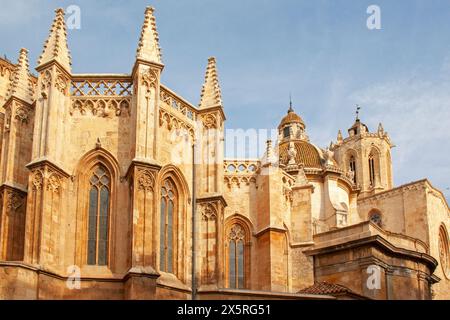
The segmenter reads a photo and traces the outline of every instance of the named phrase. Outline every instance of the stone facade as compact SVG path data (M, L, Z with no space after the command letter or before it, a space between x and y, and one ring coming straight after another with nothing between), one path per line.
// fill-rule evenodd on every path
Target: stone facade
M133 68L129 74L72 74L63 9L58 9L36 69L37 76L30 74L26 49L21 49L17 65L0 58L0 299L190 299L194 291L198 299L333 299L337 298L408 299L450 299L449 207L442 193L425 180L394 188L390 149L393 145L381 124L374 134L357 118L345 139L340 131L337 140L324 150L310 143L303 119L290 108L278 127L278 142L268 141L266 153L259 159L224 159L225 117L215 59L209 58L199 105L194 106L160 82L164 70L153 9L147 8ZM373 289L368 283L371 270L379 270Z

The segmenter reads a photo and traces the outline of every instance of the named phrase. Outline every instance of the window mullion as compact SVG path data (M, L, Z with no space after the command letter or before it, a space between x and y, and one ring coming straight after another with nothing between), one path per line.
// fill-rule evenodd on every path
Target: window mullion
M235 241L234 240L235 250L235 288L238 289L239 289L239 281L238 276L239 278L239 272L238 267L239 269L239 263L238 259L239 259L238 249L238 245L237 245L239 240Z
M98 260L99 252L99 242L100 224L100 207L101 205L100 200L101 202L100 195L100 190L97 185L96 187L97 189L97 209L96 218L97 222L96 235L96 257L96 264L98 264L99 258Z

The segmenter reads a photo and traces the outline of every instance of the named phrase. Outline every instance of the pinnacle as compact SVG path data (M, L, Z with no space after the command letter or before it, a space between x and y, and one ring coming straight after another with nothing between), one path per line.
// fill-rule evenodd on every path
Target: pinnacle
M208 59L208 65L206 70L205 81L202 88L200 103L199 108L205 108L217 106L222 106L222 102L221 91L219 83L216 65L216 60L213 56Z
M43 52L38 61L38 67L53 60L59 62L66 70L70 72L71 68L71 61L70 52L68 48L67 41L67 33L66 24L64 18L64 11L61 7L55 10L56 14L51 27L48 38L44 44L44 48Z
M155 63L162 64L161 54L161 50L159 44L159 38L156 25L156 21L154 15L154 7L147 7L145 12L145 16L138 45L137 51L136 58Z
M28 102L32 102L32 86L29 77L29 72L28 49L22 48L20 52L17 65L14 73L13 78L10 89L10 94L22 99Z

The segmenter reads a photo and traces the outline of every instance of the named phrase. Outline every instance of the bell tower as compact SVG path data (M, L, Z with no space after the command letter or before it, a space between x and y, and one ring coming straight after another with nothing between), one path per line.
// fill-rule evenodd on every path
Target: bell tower
M348 136L344 138L340 130L339 130L336 143L332 144L332 149L335 153L335 157L340 167L345 170L358 186L360 190L360 198L393 188L391 152L393 145L388 134L380 123L376 132L370 132L368 126L361 121L359 117L359 112L360 108L358 105L357 109L355 122L348 130Z

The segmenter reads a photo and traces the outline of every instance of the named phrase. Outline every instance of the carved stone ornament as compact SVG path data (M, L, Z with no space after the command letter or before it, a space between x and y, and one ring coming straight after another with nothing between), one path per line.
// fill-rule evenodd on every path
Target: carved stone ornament
M151 88L155 88L158 78L159 74L157 70L149 68L142 76L142 81L141 79L142 84L146 87L146 91L149 92Z
M138 187L141 191L142 190L148 191L153 190L154 184L154 174L147 170L143 170L145 171L141 171L138 176Z
M216 209L210 204L206 204L208 205L205 205L203 210L202 213L202 219L206 221L213 221L217 219L217 214Z
M29 112L26 107L22 106L23 105L18 105L17 110L16 108L14 118L18 120L19 122L24 123L28 123L29 116Z
M7 191L6 198L6 206L8 210L8 211L13 212L15 211L23 205L24 199L18 192L12 191Z
M229 238L229 240L239 241L243 241L245 238L245 232L243 228L238 224L234 224L231 228L228 236Z
M55 193L58 193L60 190L61 185L59 177L56 174L52 173L49 177L47 183L47 190L51 191Z
M35 190L39 190L42 189L43 181L43 176L41 172L39 171L34 171L33 174L32 183Z

